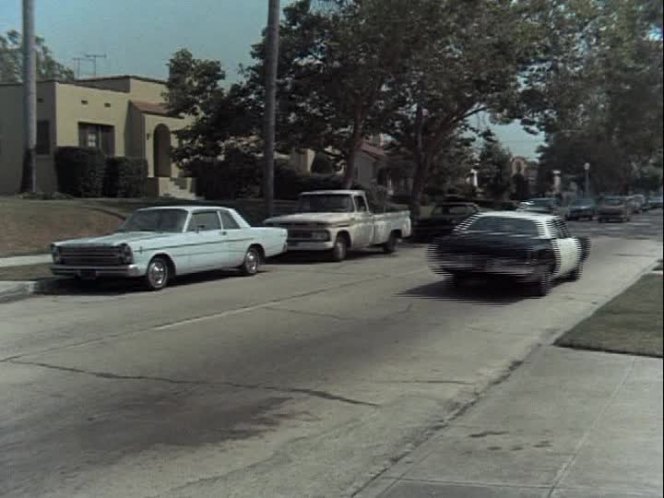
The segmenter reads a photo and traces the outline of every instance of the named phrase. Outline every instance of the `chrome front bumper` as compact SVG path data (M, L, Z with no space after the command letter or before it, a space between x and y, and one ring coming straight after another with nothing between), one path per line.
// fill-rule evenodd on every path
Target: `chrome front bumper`
M289 240L287 246L288 252L299 251L324 251L333 249L334 245L334 241L303 241Z
M53 264L50 268L53 275L68 276L77 276L83 278L112 277L126 277L124 278L138 277L144 275L145 269L135 264L116 266L85 266L67 265Z

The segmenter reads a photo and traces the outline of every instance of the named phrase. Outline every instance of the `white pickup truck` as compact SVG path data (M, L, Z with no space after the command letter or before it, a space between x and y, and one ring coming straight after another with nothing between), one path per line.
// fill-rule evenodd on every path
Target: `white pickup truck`
M384 212L379 214L371 212L365 192L360 190L327 190L302 193L299 198L297 213L268 219L263 223L268 226L288 229L288 251L328 251L333 261L341 261L345 259L349 250L355 250L373 247L382 247L385 253L393 253L400 239L409 237L411 233L411 220L409 211Z

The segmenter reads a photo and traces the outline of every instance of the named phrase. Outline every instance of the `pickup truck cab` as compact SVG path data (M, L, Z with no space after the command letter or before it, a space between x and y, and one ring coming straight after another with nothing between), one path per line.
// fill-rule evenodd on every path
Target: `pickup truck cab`
M409 211L376 213L372 211L365 192L360 190L327 190L302 193L299 197L297 212L293 214L270 218L264 221L265 226L284 228L288 230L288 252L309 251L328 252L334 261L341 261L345 259L349 251L373 247L381 247L387 254L395 251L399 240L411 236L411 220Z
M578 280L581 275L584 261L589 257L590 241L585 237L573 237L562 217L524 212L491 212L476 215L463 222L450 236L436 239L429 249L428 257L431 268L436 273L451 274L456 285L471 277L498 278L529 285L537 296L547 296L554 280L564 278Z

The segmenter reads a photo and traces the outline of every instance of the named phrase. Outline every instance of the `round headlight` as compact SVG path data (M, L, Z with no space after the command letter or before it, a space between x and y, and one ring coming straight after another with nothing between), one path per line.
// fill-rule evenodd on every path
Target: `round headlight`
M61 258L60 251L59 247L54 244L51 244L50 249L51 254L53 261L53 262L57 264L61 262Z
M133 262L133 253L130 246L127 244L122 244L119 248L121 262L124 264L129 264Z

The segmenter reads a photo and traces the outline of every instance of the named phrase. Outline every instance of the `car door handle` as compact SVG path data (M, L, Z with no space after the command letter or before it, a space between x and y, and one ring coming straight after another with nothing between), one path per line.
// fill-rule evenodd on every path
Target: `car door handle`
M221 231L221 235L225 236L226 234L227 236L227 232L225 231Z

